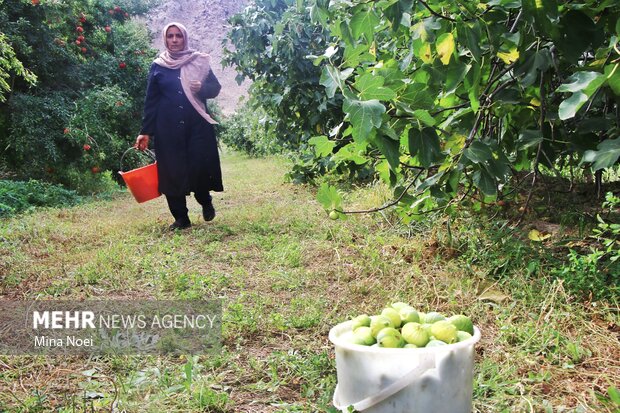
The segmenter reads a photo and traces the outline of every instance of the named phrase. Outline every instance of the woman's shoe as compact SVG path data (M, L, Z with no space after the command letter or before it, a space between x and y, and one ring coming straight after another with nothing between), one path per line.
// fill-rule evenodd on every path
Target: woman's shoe
M169 230L172 231L186 229L191 227L191 223L188 218L188 220L176 220L169 226Z
M210 201L204 205L202 211L203 217L205 221L211 221L215 218L216 214L214 207L211 201Z

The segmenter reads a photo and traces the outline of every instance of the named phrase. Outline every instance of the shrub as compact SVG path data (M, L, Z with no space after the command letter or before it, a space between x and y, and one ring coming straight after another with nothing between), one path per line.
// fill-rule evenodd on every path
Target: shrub
M70 96L62 92L51 92L43 96L34 96L21 93L16 93L9 101L8 110L10 114L9 133L4 139L0 136L4 157L10 170L22 179L42 179L54 181L55 171L63 167L75 156L76 148L67 140L63 134L70 117Z
M281 153L284 149L272 136L275 132L273 127L273 123L263 109L246 105L241 108L233 115L225 119L221 127L220 138L223 143L232 148L243 152L253 156L260 156Z
M602 171L618 164L620 149L618 107L620 92L620 73L617 69L620 2L459 1L455 2L371 1L353 2L273 0L258 0L230 20L231 29L227 36L231 45L224 62L235 67L240 76L253 80L250 99L261 105L276 123L278 132L271 137L301 155L294 169L296 180L322 172L335 172L347 178L369 172L393 188L406 187L410 196L401 199L403 216L422 202L427 212L451 203L470 200L464 193L490 202L504 197L519 180L519 173L533 173L532 186L542 175L545 168L556 173L557 166L589 169L601 183Z
M595 299L618 297L620 281L620 223L614 221L618 217L613 215L620 205L620 199L611 193L607 193L603 208L608 211L606 219L597 214L597 225L591 237L593 244L585 251L569 250L568 261L566 265L553 271L554 275L564 280L567 289L578 295L585 296L590 296Z
M75 191L65 189L64 187L35 180L25 181L18 181L0 180L0 217L3 218L22 212L27 211L35 207L64 207L77 204L81 199Z
M0 106L0 167L4 176L25 180L32 178L62 184L83 194L113 188L111 177L119 178L115 175L101 173L107 171L117 172L121 153L133 143L140 128L140 121L146 85L146 75L156 51L151 49L149 33L143 21L129 20L130 15L142 13L161 1L151 0L98 1L70 0L63 2L47 2L41 5L34 5L29 2L0 2L0 24L6 37L1 42L11 47L16 59L38 79L33 88L25 76L13 77L6 105Z

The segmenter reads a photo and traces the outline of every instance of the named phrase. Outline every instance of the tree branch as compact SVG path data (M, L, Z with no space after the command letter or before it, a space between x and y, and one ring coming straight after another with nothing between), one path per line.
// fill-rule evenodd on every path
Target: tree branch
M430 114L433 116L433 117L440 114L444 112L444 111L453 110L464 108L470 106L470 103L463 103L461 104L449 107L444 108Z
M510 33L514 33L514 29L515 30L518 23L522 15L522 13L523 9L519 9L519 11L517 15L513 24L510 29Z
M422 0L418 0L431 14L439 18L440 18L451 21L452 22L456 22L456 20L448 16L443 15L433 10L426 2Z
M516 224L517 226L520 225L525 216L528 207L531 201L538 176L539 172L539 168L540 156L542 152L542 147L544 140L539 143L533 167L533 176L530 189L527 196L526 202ZM539 85L540 89L541 101L540 125L539 125L541 134L542 136L544 127L544 123L546 116L546 98L544 78L544 73L541 73L540 83Z
M397 199L383 206L366 210L344 211L336 211L344 214L358 214L371 213L378 212L398 204L411 187L415 184L419 177L425 169L420 169L409 185L406 187Z
M473 126L467 138L465 143L464 148L467 148L472 142L475 135L477 131L483 116L483 111L479 110Z

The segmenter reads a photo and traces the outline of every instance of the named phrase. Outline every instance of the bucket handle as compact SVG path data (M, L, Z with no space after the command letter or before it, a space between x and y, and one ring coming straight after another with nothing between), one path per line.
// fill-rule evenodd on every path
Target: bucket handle
M423 357L419 364L413 369L393 383L386 387L376 394L368 397L360 401L347 405L340 404L339 400L338 384L336 387L332 402L337 409L343 412L349 412L348 407L351 406L357 411L362 412L385 400L395 394L402 390L409 385L418 377L427 371L435 368L436 367L434 355L431 357Z
M138 150L138 149L134 147L130 147L122 154L119 165L119 171L122 172L123 170L123 162L124 158L129 151L134 150ZM147 148L143 151L141 151L145 153L154 161L156 161L155 153Z

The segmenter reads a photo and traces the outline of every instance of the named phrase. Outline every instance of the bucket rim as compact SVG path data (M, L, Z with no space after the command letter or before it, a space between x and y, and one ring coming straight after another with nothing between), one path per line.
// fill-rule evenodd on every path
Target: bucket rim
M119 163L119 172L121 175L126 172L122 172L123 170L123 161L125 157L129 152L133 150L138 151L144 153L150 157L156 164L156 158L155 153L151 150L147 148L143 150L141 150L134 146L128 148L121 156ZM137 168L127 172L130 172L141 168ZM146 165L147 166L153 165L153 163Z
M133 169L128 171L124 171L120 170L118 172L121 176L127 174L138 171L148 168L152 168L152 167L157 165L157 161L154 162L150 164Z
M434 353L446 351L458 350L463 348L472 347L481 339L481 333L478 327L474 325L474 335L470 338L464 341L437 347L405 348L396 348L374 347L351 343L341 338L342 333L350 330L350 327L353 322L352 319L338 324L330 329L328 339L337 347L341 347L351 351L387 354L403 354L404 352L427 353Z

